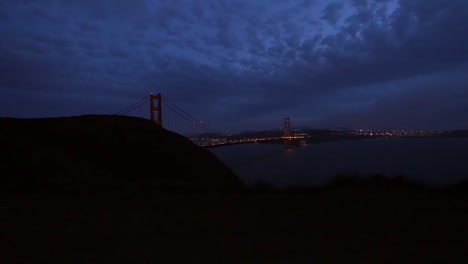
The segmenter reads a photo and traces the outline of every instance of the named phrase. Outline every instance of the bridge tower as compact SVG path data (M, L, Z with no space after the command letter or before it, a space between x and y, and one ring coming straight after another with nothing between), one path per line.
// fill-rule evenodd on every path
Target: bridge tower
M156 95L155 96L152 92L150 95L150 120L155 122L162 127L162 109L161 98L161 94L159 93ZM155 119L155 112L157 112L157 119ZM157 103L155 107L155 102Z
M285 148L290 148L290 138L287 137L290 137L290 119L291 118L287 117L285 118L284 119L284 136L285 140L284 145Z

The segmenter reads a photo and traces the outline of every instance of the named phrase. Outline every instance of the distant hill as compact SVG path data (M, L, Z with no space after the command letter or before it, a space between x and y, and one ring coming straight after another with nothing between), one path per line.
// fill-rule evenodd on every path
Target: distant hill
M452 132L451 130L449 135L452 137L468 137L468 130L453 130Z
M197 146L184 137L164 129L152 122L141 118L118 116L94 115L53 118L30 119L0 118L0 144L1 148L0 161L0 185L4 192L16 192L20 191L52 193L59 192L82 194L99 191L108 191L130 193L149 193L160 190L213 191L238 190L245 186L236 175L210 152Z

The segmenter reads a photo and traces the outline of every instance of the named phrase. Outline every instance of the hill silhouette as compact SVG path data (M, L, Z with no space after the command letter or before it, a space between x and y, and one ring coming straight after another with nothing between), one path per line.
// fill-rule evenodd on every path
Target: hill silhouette
M0 118L0 144L2 148L0 163L1 173L1 185L4 191L31 191L48 193L63 192L80 195L95 191L106 191L130 193L151 192L165 190L199 191L210 190L238 190L244 187L240 179L211 153L195 145L186 138L164 129L148 120L134 117L97 115L87 115L70 117L29 119Z
M345 175L338 176L322 186L276 190L267 183L260 183L248 189L230 170L208 151L197 146L184 137L163 129L150 121L131 117L90 115L75 117L36 119L0 119L0 173L1 178L0 215L0 242L3 246L0 263L289 263L468 263L468 194L466 181L446 188L435 188L399 177L390 179L377 174L367 179Z

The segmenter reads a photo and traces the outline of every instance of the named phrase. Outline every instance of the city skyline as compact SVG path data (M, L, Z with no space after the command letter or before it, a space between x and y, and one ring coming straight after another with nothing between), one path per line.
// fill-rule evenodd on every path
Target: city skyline
M290 117L293 125L323 128L422 130L455 130L468 128L468 37L464 26L468 11L468 1L380 0L354 0L332 1L319 0L205 1L175 0L171 1L117 0L68 2L55 0L40 1L5 1L0 3L0 117L52 117L91 114L113 114L152 92L160 93L194 116L221 131L269 130L281 124L284 117ZM148 118L148 108L141 108L131 115Z

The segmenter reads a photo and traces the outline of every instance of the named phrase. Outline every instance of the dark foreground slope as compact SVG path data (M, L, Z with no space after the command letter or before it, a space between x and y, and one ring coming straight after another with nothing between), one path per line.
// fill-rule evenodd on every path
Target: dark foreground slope
M242 189L237 179L209 155L175 135L159 130L152 124L135 119L104 117L82 117L41 122L10 120L1 120L2 148L1 175L4 184L18 189L2 192L0 210L0 242L3 246L0 263L271 263L468 263L468 199L466 183L442 189L436 189L399 179L389 180L379 177L368 180L341 177L322 187L282 190L273 190L266 185L247 190ZM163 173L168 168L181 170L189 174L179 177L174 173ZM193 191L195 187L202 189L227 190L219 192ZM149 143L155 157L144 155ZM80 192L80 187L92 188L94 182L94 192ZM38 168L49 173L45 177L35 173ZM54 195L45 195L37 189L53 191ZM169 163L175 160L181 165L177 169ZM140 186L151 186L152 193ZM16 170L7 174L5 167ZM74 119L82 124L76 128ZM76 140L69 140L71 132ZM59 192L66 187L71 190ZM133 165L142 165L137 170Z
M0 135L1 157L0 161L1 177L1 184L3 191L38 191L51 193L64 191L70 194L74 193L78 195L95 191L153 192L159 190L235 190L243 187L243 183L221 162L210 152L198 147L182 136L163 129L150 121L135 117L89 115L89 116L37 119L14 119L6 118L0 119Z

